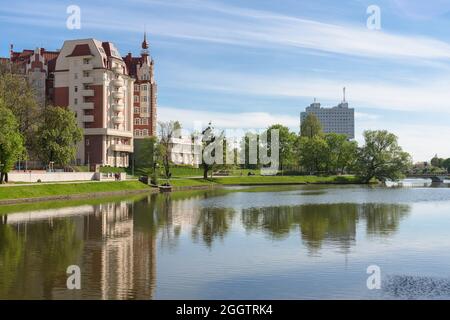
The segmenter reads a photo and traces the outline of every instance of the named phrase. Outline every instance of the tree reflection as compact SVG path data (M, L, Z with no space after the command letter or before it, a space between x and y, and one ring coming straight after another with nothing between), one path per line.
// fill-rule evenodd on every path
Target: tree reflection
M0 297L6 297L12 285L16 280L17 274L17 270L23 257L23 252L24 240L23 236L17 234L10 225L0 223Z
M208 247L211 247L215 239L220 239L222 240L229 230L234 217L235 213L233 209L225 208L202 208L196 223L192 227L192 237L196 242L200 237Z
M312 254L321 248L324 241L335 242L342 251L347 252L355 242L357 225L359 221L364 220L366 224L366 229L368 234L382 237L389 236L398 229L401 219L409 213L410 209L409 205L387 204L312 204L308 205L271 207L244 209L242 213L242 222L247 231L262 230L271 237L275 239L281 239L289 236L292 231L299 228L302 239Z

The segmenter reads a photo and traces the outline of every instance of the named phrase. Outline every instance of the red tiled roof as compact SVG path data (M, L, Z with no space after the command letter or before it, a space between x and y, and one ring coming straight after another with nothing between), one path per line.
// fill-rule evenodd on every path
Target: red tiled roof
M110 43L108 42L102 42L102 46L104 50L106 55L109 57L111 56L111 52Z
M88 44L78 44L80 45L76 45L72 53L66 57L88 56L93 56L93 54L91 52Z
M126 55L128 56L123 57L123 59L127 67L129 75L135 77L137 76L137 65L140 65L141 63L141 57L132 57L131 54Z

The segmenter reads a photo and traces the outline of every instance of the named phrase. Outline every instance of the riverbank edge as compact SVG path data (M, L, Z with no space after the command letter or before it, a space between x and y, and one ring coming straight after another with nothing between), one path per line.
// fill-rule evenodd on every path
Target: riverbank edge
M150 193L155 193L160 192L155 188L144 188L146 189L132 190L109 191L103 192L81 193L76 194L64 195L46 196L42 197L24 198L8 199L4 199L0 200L0 205L22 204L29 203L51 201L69 200L82 199L90 199L100 197L120 196L127 195L139 194Z
M22 198L0 199L0 205L5 205L27 203L64 200L83 199L89 199L99 197L103 197L127 195L147 193L158 193L159 189L142 184L142 189L126 189L114 191L88 192L84 192L69 194L63 194L57 195ZM202 181L203 185L195 185L173 186L172 192L177 192L199 190L204 190L221 189L227 187L233 187L244 186L248 187L269 186L321 185L366 185L365 183L354 181L324 181L304 182L300 181L294 182L286 181L270 182L234 183L224 183L209 181L211 182ZM192 179L197 181L202 179ZM30 186L28 187L32 188L35 186Z

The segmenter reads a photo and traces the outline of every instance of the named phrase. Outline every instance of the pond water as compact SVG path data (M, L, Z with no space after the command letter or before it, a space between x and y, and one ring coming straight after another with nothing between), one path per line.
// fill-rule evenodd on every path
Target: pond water
M432 187L422 181L405 187L331 186L250 187L141 196L129 198L59 202L0 207L0 299L351 299L450 299L450 188L445 184ZM81 290L68 290L66 268L71 265L79 265L81 273ZM367 286L367 268L374 265L380 268L381 289L369 290Z

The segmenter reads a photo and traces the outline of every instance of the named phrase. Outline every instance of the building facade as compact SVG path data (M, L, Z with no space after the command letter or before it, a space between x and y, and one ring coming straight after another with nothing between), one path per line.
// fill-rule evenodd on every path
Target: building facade
M189 165L194 167L198 167L201 163L201 157L202 145L201 141L197 139L193 139L189 136L184 136L176 138L175 137L171 138L169 146L170 152L170 158L171 162L177 165Z
M75 112L79 126L84 132L83 140L79 143L76 158L77 164L99 164L104 166L127 167L130 162L130 155L134 150L134 138L139 139L156 135L157 87L154 77L154 62L149 53L149 46L144 33L141 55L135 58L130 53L122 58L114 44L93 39L86 39L65 41L60 51L50 51L40 48L15 52L11 44L9 58L2 58L0 62L4 65L8 65L15 73L24 75L33 87L38 101L42 105L49 103L56 106L65 107Z
M126 66L115 46L109 42L102 42L92 39L65 41L57 60L54 75L54 101L57 106L67 107L75 112L79 127L83 128L84 132L83 140L79 143L77 153L77 161L83 164L100 164L106 166L125 167L129 166L129 156L133 151L133 89L134 81L128 74Z
M348 107L348 102L345 101L345 93L343 101L334 107L328 108L321 107L321 104L316 102L312 103L310 106L306 107L305 112L301 112L300 123L304 121L307 115L311 113L315 115L321 123L324 133L333 133L342 134L346 135L348 139L354 139L355 135L354 109Z
M10 47L10 56L7 60L11 63L10 66L13 70L16 73L24 75L28 80L35 93L37 101L41 106L45 105L46 101L51 99L53 95L53 74L59 53L58 51L48 51L43 48L37 48L34 50L24 50L20 52L15 52L13 49L13 44Z
M144 32L144 38L141 47L142 48L140 57L133 57L130 52L129 54L123 58L129 71L129 75L135 80L134 84L133 109L134 139L141 139L156 135L156 123L157 119L156 115L157 111L157 85L154 76L154 61L151 57L149 51L149 46L146 39L146 35Z

